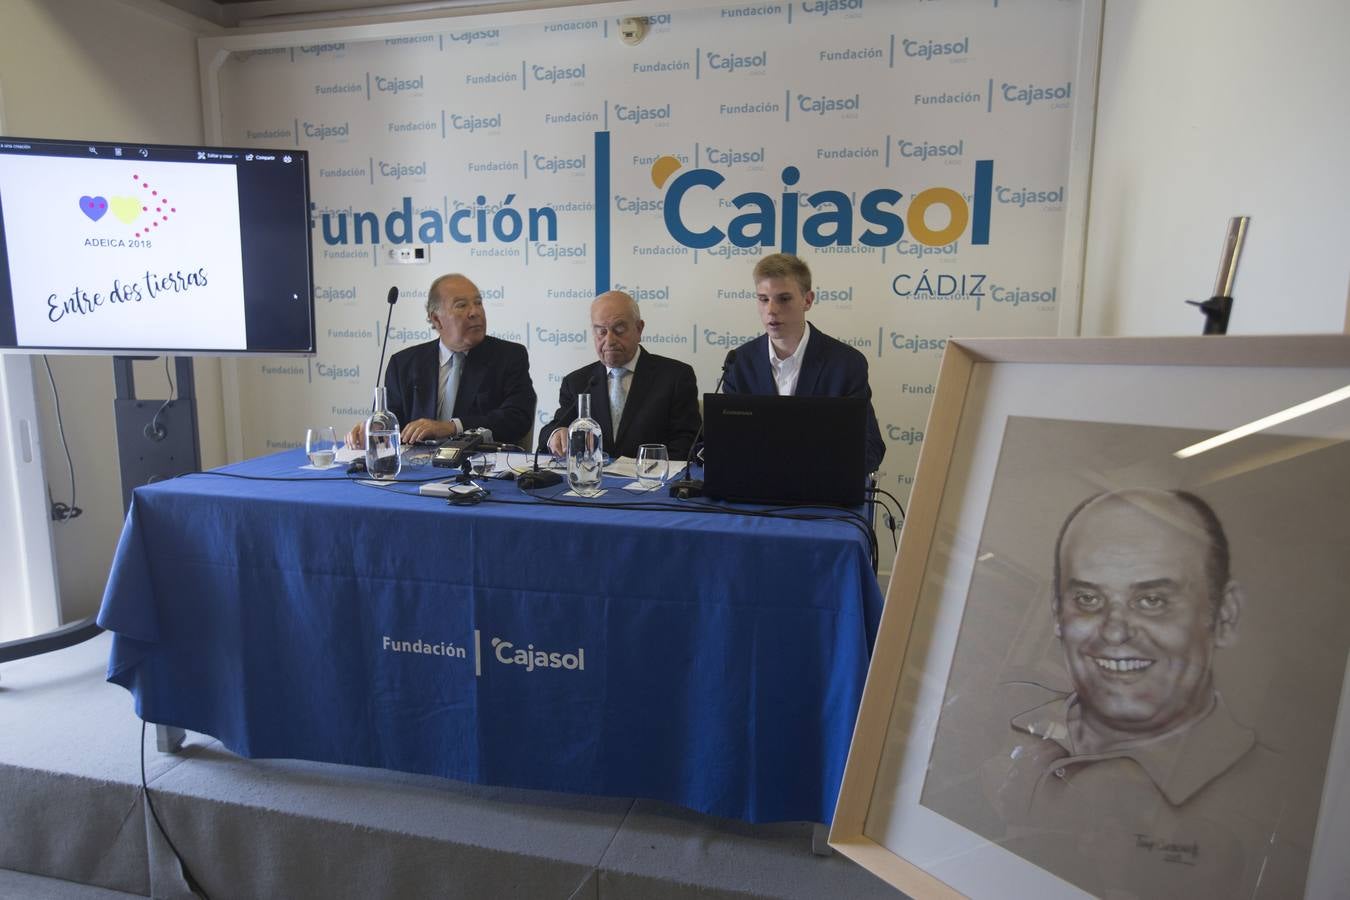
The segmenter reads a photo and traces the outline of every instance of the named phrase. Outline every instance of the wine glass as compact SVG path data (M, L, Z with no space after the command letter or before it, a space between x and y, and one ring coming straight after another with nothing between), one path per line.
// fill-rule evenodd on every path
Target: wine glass
M639 447L637 462L637 480L640 487L649 490L659 487L665 482L669 474L669 460L667 447L663 444L644 444Z
M310 463L314 468L323 469L331 467L334 463L339 444L334 427L330 426L317 426L308 428L306 434L305 447Z

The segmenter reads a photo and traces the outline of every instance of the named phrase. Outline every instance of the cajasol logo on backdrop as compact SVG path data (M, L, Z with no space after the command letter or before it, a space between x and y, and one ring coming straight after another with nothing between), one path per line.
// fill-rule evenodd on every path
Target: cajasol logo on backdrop
M905 138L896 138L895 148L898 155L903 158L926 162L930 160L939 160L952 163L964 157L964 138L955 141L935 142L927 140L913 140Z
M359 365L353 366L337 366L320 362L314 367L317 377L328 380L354 383L359 381L361 372Z
M1037 190L1026 186L1014 187L1000 185L995 188L995 197L1000 204L1012 205L1021 208L1029 206L1035 206L1051 209L1057 209L1062 208L1064 200L1064 185L1059 185L1053 189L1045 190Z
M891 348L912 354L927 353L939 355L946 349L948 337L939 337L928 335L910 334L898 332L890 332L889 341Z
M849 119L857 118L862 106L859 92L852 95L824 95L797 93L794 100L790 89L787 93L788 100L789 120L794 109L800 114Z
M845 287L815 286L815 303L829 305L840 305L847 306L852 304L854 297L854 288L851 284ZM871 346L870 341L867 346Z
M801 11L805 14L826 17L837 15L841 15L846 18L856 18L863 13L865 0L804 0L800 5Z
M767 70L769 56L766 48L754 51L738 52L727 50L715 50L705 51L703 57L703 67L707 68L710 74L734 74L763 75Z
M340 287L316 285L314 289L315 300L327 303L339 302L344 303L354 303L357 298L357 291L354 285Z
M952 61L963 61L970 51L970 37L966 35L957 40L937 41L930 39L914 39L906 38L901 40L901 49L904 56L923 61L945 60Z
M587 260L589 253L589 245L585 242L574 244L537 242L532 245L532 251L537 259L552 262L564 262L581 263Z
M541 83L549 85L566 84L581 84L585 82L587 75L587 67L585 62L564 65L548 64L538 64L529 66L532 82Z
M704 150L704 156L709 166L725 169L742 168L753 170L762 169L765 161L765 150L763 146L755 148L736 148L712 145L705 145Z
M402 161L377 160L376 165L376 171L381 179L397 181L407 179L417 181L425 181L428 173L427 161L423 160L406 162Z
M647 198L616 194L613 198L616 212L626 215L657 215L662 213L664 208L664 201Z
M924 436L923 431L910 425L888 423L886 427L886 436L890 441L912 447L922 443Z
M473 134L480 132L491 134L495 134L499 132L502 126L503 117L501 111L491 115L484 115L455 113L446 115L446 123L448 128L462 133Z
M305 121L301 123L301 130L304 137L311 140L345 142L350 135L350 125L347 121L331 123Z
M739 334L713 328L702 328L702 336L704 345L715 350L735 348L757 338L760 334ZM695 330L699 328L696 323Z
M1051 286L1038 289L1029 289L1018 286L1009 287L998 284L991 284L989 288L989 296L996 303L1016 308L1024 305L1044 309L1048 309L1055 304L1057 297L1057 286Z
M671 293L669 284L637 284L629 285L616 281L611 289L628 293L638 304L650 304L661 307L666 307L669 303Z
M988 245L994 160L976 161L971 201L956 190L945 186L927 187L912 195L903 213L898 207L905 195L892 187L879 187L862 194L855 205L853 193L842 189L820 190L804 196L792 189L801 179L800 170L792 164L783 168L779 177L782 189L776 196L762 191L742 191L727 199L721 190L728 177L712 167L682 170L682 164L673 156L660 157L651 167L652 183L665 194L658 202L669 234L682 245L705 251L727 242L738 248L778 246L783 252L796 253L799 239L811 247L850 246L856 242L874 248L894 245L908 233L912 240L929 247L946 247L968 234L971 245ZM693 218L685 209L706 198L716 199L715 210L741 211L726 221ZM946 209L946 223L934 226L927 221L930 209ZM806 207L816 210L802 219Z
M1052 85L1021 84L1004 82L998 95L1005 103L1024 106L1041 105L1048 105L1054 108L1068 108L1072 95L1072 81L1067 81L1062 84Z
M633 126L665 127L670 124L672 116L672 105L668 102L659 106L639 104L615 104L613 108L615 119L624 125Z
M297 48L302 57L311 57L315 58L327 56L341 57L346 55L346 43L324 43L301 46Z
M530 154L531 166L531 171L551 175L570 175L575 176L584 174L587 169L588 155L584 153L573 156L560 156L552 154L537 154Z
M419 73L410 77L378 75L373 76L372 82L376 92L393 96L401 94L407 94L413 96L421 96L424 89L424 75Z
M589 338L587 332L551 328L537 324L534 329L534 339L539 343L555 347L562 346L576 345L580 346L588 344Z
M482 45L491 46L498 46L501 42L501 29L492 28L448 33L447 38L454 44L464 46Z

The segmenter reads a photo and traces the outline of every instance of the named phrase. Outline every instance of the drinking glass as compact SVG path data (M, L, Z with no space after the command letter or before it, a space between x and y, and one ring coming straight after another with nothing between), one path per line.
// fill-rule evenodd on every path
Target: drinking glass
M663 444L644 444L639 447L637 462L637 478L639 486L649 490L659 487L664 484L669 475L669 460L667 447Z
M328 468L334 464L337 450L341 445L338 441L334 427L330 426L309 427L306 433L305 448L311 465L317 468Z

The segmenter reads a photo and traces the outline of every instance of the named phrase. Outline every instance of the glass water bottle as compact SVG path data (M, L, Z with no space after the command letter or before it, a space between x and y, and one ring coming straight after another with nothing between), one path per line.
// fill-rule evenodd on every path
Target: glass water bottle
M583 393L578 396L578 417L568 429L567 455L567 475L569 487L580 496L593 496L601 491L601 475L604 464L601 427L590 415L590 393Z
M373 413L365 422L365 457L367 472L373 479L390 480L396 478L401 468L400 441L400 425L395 415L388 408L385 386L377 386L374 391Z

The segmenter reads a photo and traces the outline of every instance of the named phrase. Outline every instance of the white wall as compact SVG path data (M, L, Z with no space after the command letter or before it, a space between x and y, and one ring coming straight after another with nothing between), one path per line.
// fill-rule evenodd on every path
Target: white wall
M1342 0L1185 0L1106 0L1088 237L1082 334L1199 334L1203 317L1182 301L1207 299L1212 290L1228 217L1240 214L1253 216L1236 284L1231 333L1339 332L1347 326L1347 291L1350 286L1350 101L1345 94L1350 81L1350 4Z
M0 6L0 89L3 93L6 131L15 136L116 139L164 143L196 143L202 140L195 31L171 20L185 18L176 11L166 18L108 0L5 0ZM75 467L82 517L55 526L56 553L64 619L92 614L98 608L123 516L113 408L112 366L108 357L52 357L52 368L60 392L65 429ZM199 360L196 365L204 465L220 464L224 453L218 362ZM33 361L33 378L43 417L42 441L48 478L55 499L69 501L70 485L44 368L39 357ZM162 361L137 364L138 395L149 397L167 397Z

